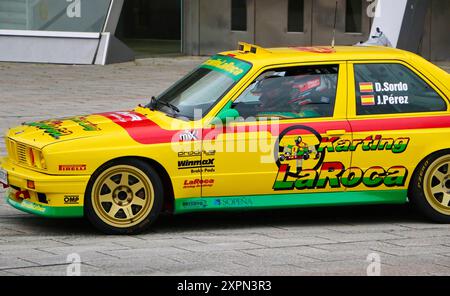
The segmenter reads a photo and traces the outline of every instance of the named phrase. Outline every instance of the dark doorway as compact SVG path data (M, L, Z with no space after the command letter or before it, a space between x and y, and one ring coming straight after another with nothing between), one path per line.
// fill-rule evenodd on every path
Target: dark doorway
M174 54L179 54L181 51L181 0L125 0L116 34L118 38L125 42L130 48L134 50L138 58L146 57L155 55Z

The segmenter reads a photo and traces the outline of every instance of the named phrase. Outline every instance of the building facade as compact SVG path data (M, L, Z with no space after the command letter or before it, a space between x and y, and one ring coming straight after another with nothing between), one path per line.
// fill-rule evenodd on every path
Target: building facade
M435 61L450 60L450 0L241 0L12 0L0 0L0 61L56 62L61 63L104 63L122 61L132 58L131 48L137 57L167 54L207 55L235 48L239 40L266 47L293 46L331 45L335 25L335 40L337 45L351 45L369 38L378 13L387 15L381 24L399 19L401 24L404 18L400 39L415 42L406 46L406 42L399 42L399 46L422 54L425 58ZM426 6L422 14L410 14L408 18L404 16L405 6L407 11ZM384 2L381 11L375 9ZM403 2L403 10L398 6Z

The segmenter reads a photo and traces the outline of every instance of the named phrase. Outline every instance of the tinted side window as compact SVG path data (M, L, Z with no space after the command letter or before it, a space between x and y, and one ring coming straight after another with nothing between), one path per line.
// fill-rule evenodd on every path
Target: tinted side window
M399 64L358 64L354 66L355 73L357 113L359 115L385 114L446 111L447 107L445 102L435 90L408 68Z
M267 71L260 75L237 99L235 108L243 118L256 117L303 118L333 117L336 96L339 65L325 65L323 66L308 66L284 68Z

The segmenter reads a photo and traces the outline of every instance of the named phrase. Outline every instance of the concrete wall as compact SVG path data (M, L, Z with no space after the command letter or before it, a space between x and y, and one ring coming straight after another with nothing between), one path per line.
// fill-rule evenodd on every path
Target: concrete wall
M435 61L450 61L450 0L431 0L431 8L428 12L426 19L425 31L420 52L425 58Z
M331 43L335 1L329 0L305 0L305 33L286 33L287 5L287 0L247 0L248 10L248 30L244 32L234 32L230 30L231 22L230 0L185 0L183 12L183 53L190 55L207 55L222 51L236 48L238 41L252 42L263 46L322 45ZM431 2L431 8L427 13L425 28L419 51L426 58L436 61L450 61L450 0L422 0ZM370 33L372 19L363 14L363 32L359 34L353 34L345 33L345 0L338 0L338 14L336 44L348 45L367 39ZM390 3L383 8L383 14L395 24L396 16L399 21L396 26L401 27L401 17L389 13L394 11L395 5L404 5L405 0L398 1L385 1ZM391 41L397 44L398 36L392 36ZM363 1L365 11L369 5L367 1Z

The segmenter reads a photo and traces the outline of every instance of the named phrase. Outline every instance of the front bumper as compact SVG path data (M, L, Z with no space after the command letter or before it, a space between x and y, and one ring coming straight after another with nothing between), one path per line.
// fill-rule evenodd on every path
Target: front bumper
M7 193L7 202L14 207L22 211L46 217L53 217L57 218L70 217L83 217L84 193L90 176L61 176L49 175L31 170L14 164L9 162L7 158L0 158L0 167L7 171L9 187ZM33 189L28 187L30 181L35 184Z

